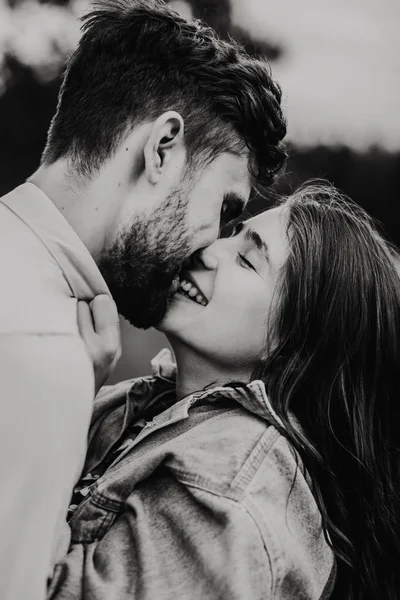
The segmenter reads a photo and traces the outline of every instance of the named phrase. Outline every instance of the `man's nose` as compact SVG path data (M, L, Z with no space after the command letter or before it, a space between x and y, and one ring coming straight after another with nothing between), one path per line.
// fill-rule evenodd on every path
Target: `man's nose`
M222 239L217 239L214 243L202 249L195 253L194 257L195 265L200 266L209 270L215 270L218 266L218 265L226 250L224 242L227 241Z
M210 245L209 247L196 251L190 258L190 263L189 268L197 270L214 270L217 266L217 260L215 256L209 251Z
M204 229L204 235L201 246L200 250L209 247L215 243L219 239L220 233L220 223L217 221L213 221L206 226L204 225L202 229Z

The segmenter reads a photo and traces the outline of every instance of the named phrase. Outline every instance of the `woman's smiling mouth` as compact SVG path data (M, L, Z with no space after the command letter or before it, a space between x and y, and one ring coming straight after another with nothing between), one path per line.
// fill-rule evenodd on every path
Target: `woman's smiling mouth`
M178 293L203 306L207 306L208 301L194 279L188 272L182 274L179 286L177 292Z

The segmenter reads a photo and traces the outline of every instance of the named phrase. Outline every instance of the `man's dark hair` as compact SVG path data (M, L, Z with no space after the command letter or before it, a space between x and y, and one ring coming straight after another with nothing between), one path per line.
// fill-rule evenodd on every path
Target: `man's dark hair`
M280 106L281 90L272 79L268 63L263 59L251 58L237 42L220 40L212 29L198 20L189 22L170 9L164 2L153 0L119 0L108 4L97 5L83 20L83 34L77 49L69 61L61 88L57 111L52 121L42 162L47 165L66 155L79 174L91 176L116 149L126 134L139 124L152 121L169 109L180 113L185 123L185 140L190 164L198 159L208 162L226 150L241 153L247 149L250 153L250 170L260 185L270 184L274 175L281 167L286 156L282 141L286 133L286 123Z

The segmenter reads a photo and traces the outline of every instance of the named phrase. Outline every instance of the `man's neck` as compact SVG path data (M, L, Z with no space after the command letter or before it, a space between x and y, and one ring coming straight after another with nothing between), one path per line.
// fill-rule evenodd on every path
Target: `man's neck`
M88 193L89 186L77 178L73 180L72 176L68 175L68 166L66 161L60 160L49 166L42 166L27 180L42 191L53 203L89 250L95 260L99 257L104 247L105 241L106 224L102 222L102 212L92 199L94 193Z

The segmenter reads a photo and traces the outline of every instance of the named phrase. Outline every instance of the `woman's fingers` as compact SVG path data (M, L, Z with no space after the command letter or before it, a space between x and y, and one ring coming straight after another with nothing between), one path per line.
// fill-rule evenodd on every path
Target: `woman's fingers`
M103 357L103 361L115 364L119 360L121 353L119 318L117 309L115 303L110 296L104 295L97 295L90 304L93 320L95 333L100 337Z
M93 321L94 330L104 341L115 345L119 345L119 318L117 308L114 302L110 296L103 294L95 297L90 304Z
M112 373L120 357L121 353L119 322L118 314L116 306L113 300L107 295L99 295L94 298L89 305L83 301L78 301L77 306L77 316L80 333L85 343L93 362L95 375L96 393Z

